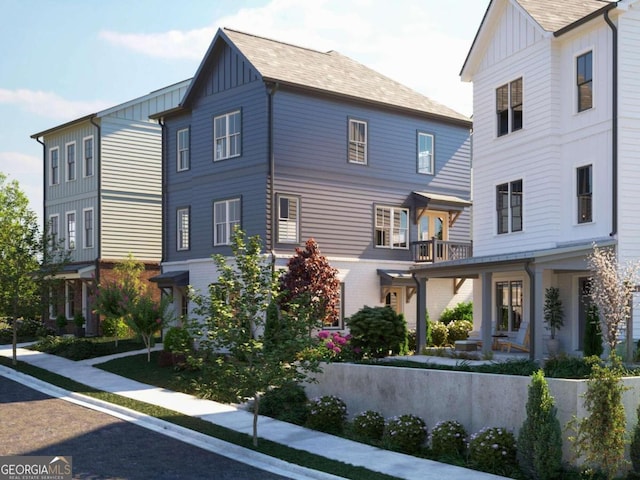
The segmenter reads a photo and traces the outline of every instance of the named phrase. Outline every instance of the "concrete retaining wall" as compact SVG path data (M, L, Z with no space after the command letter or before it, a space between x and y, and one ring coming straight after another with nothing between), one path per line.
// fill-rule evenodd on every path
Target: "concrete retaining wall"
M375 410L388 417L410 413L417 415L424 419L430 429L439 421L455 419L462 423L469 433L474 433L485 427L504 427L517 434L526 416L526 406L530 377L395 367L333 363L323 365L323 372L316 375L317 383L306 384L307 395L311 398L327 395L334 395L346 402L350 418L366 410ZM570 433L566 431L566 424L575 415L582 417L586 414L581 397L587 386L586 380L548 379L550 391L555 400L558 416L564 435L564 460L570 460L570 444L567 439ZM627 429L630 433L637 422L636 409L640 400L640 377L624 378L624 383L629 389L624 393L623 401L627 418Z

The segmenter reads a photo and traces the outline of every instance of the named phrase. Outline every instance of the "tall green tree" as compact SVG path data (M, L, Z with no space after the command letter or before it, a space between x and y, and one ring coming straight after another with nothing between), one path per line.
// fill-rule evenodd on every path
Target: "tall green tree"
M218 276L217 280L209 286L208 296L192 292L190 298L195 305L193 312L196 316L190 327L195 338L200 338L198 356L202 366L203 378L200 390L210 389L224 392L229 401L244 401L253 399L253 443L257 446L257 426L261 393L288 383L300 381L306 378L309 371L317 370L317 361L302 359L292 363L292 351L302 352L313 341L306 332L302 335L292 335L288 331L279 336L280 342L272 342L271 348L266 348L263 336L269 306L276 297L278 282L272 265L262 251L262 244L259 236L247 237L243 231L236 230L232 243L233 260L220 255L213 256ZM281 324L286 328L294 322L287 321Z
M0 172L0 316L9 318L13 325L13 364L17 365L16 351L18 320L22 317L33 317L39 311L40 297L40 291L36 273L39 269L43 250L43 239L40 233L36 214L30 209L28 199L15 180L9 181L6 175Z

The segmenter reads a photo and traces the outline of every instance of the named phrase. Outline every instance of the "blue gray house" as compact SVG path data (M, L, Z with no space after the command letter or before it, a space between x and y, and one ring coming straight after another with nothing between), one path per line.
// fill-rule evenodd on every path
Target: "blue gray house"
M179 107L156 114L163 127L164 206L162 274L155 278L159 286L173 294L177 308L187 312L186 285L204 292L216 275L211 254L231 254L229 244L233 228L238 225L249 235L261 235L267 251L275 256L278 265L284 266L297 248L313 237L334 267L338 269L342 285L341 322L332 327L343 328L342 319L365 306L388 305L405 314L410 327L416 324L418 284L408 271L414 264L470 256L470 119L334 51L320 52L228 29L218 30ZM444 308L472 298L471 281L435 279L427 284L430 316L436 319ZM416 65L416 75L427 74Z

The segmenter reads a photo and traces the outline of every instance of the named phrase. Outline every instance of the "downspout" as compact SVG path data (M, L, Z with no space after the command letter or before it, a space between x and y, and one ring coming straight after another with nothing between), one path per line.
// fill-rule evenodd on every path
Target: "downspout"
M166 200L167 196L167 184L166 177L167 179L165 158L166 146L166 125L163 118L159 118L158 122L161 127L161 261L161 265L164 263L167 257L166 252L166 243L165 238L167 238L166 224L165 223L167 216L166 214L167 204Z
M274 206L275 200L274 196L275 174L274 132L273 98L280 85L276 82L267 87L268 99L268 173L269 177L268 190L268 203L267 208L270 213L271 220L270 225L270 234L266 237L269 239L267 248L270 252L272 257L272 269L275 269L276 256L275 247L275 242L274 238L276 234L276 212Z
M100 284L100 267L101 251L102 247L101 242L102 218L101 213L101 170L101 125L95 122L95 117L92 117L89 122L96 127L97 132L95 146L95 153L96 163L95 168L97 176L97 223L98 227L96 231L97 255L95 261L95 270L94 287ZM96 322L94 333L97 335L100 334L100 318L98 314L92 320ZM89 319L87 319L87 327L89 327ZM94 317L93 313L90 317Z
M422 303L421 298L422 291L421 293L420 283L413 271L411 275L416 285L416 294L417 299L416 304L416 350L415 354L421 354L423 348L427 346L426 343L426 313L421 312Z
M37 137L34 139L43 146L43 192L46 192L47 172L46 146L44 142ZM46 200L43 195L42 205L43 225L43 230L46 231L47 222L46 217L46 210L45 206L46 204ZM41 321L45 323L48 317L48 308L43 305L41 313ZM48 249L44 248L43 250L45 263L48 261L46 257ZM45 296L43 292L42 294L43 297ZM48 303L42 302L46 305ZM41 300L44 300L42 297Z
M535 275L530 266L531 262L527 261L525 264L525 271L528 273L530 289L529 293L530 303L529 301L530 311L529 313L530 317L529 325L530 333L530 337L529 341L530 343L529 356L530 360L535 361L535 347L536 329L535 314L536 310L535 305Z
M609 236L614 237L617 235L618 223L618 129L618 29L609 17L609 10L605 10L604 17L606 22L612 30L612 230Z

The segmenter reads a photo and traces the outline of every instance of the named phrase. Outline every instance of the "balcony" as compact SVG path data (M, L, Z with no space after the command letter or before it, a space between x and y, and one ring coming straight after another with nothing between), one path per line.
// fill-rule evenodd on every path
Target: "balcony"
M411 245L414 262L421 263L429 262L434 263L443 261L458 260L472 257L472 242L456 242L439 240L434 238L430 240L412 242Z

